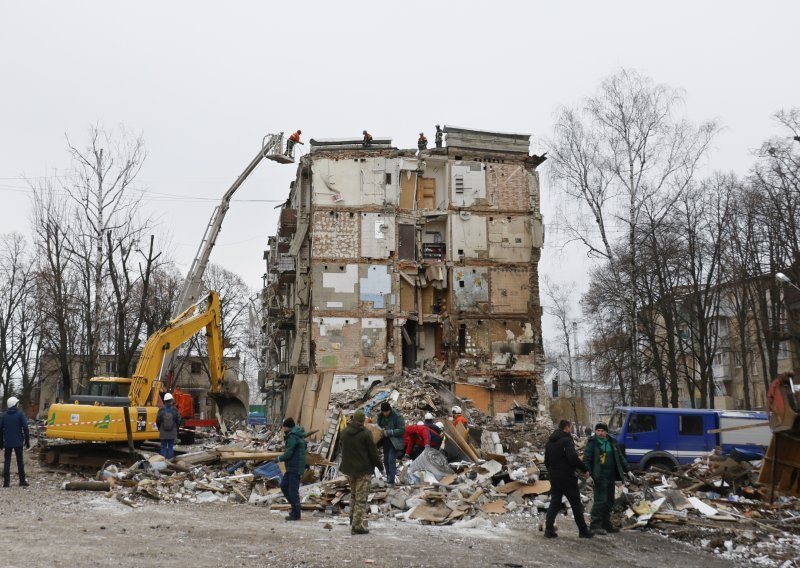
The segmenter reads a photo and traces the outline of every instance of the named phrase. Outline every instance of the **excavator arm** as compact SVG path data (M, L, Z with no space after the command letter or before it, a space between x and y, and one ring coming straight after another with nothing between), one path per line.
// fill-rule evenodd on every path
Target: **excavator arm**
M220 303L218 294L210 290L207 295L185 310L161 329L150 336L145 345L133 375L129 395L132 406L158 405L161 372L167 356L187 341L196 333L205 327L208 344L209 370L211 379L211 393L219 393L224 382L223 351L221 328ZM199 306L205 301L206 305L204 311L197 311Z

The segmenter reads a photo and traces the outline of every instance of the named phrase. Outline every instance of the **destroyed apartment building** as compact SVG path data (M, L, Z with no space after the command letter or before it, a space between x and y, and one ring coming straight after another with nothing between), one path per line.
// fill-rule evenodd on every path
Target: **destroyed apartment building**
M445 147L419 151L394 148L390 139L375 139L365 148L361 139L311 140L309 153L300 159L296 176L265 255L267 267L263 291L267 369L260 377L268 406L277 414L292 407L289 391L312 393L302 399L303 413L325 415L329 393L368 387L376 381L425 364L446 377L454 394L490 416L511 412L518 403L538 408L544 365L537 267L543 243L538 167L544 158L528 154L530 136L445 127Z

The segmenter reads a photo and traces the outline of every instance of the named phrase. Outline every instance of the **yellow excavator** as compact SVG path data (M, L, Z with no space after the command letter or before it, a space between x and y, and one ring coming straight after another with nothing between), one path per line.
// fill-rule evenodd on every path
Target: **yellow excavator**
M132 378L108 377L91 378L88 394L73 396L69 403L53 404L49 409L46 431L47 437L74 440L112 442L140 441L158 439L159 435L155 422L157 413L161 405L161 375L168 356L196 333L205 327L208 346L209 369L211 384L208 396L221 398L218 406L223 406L229 399L240 406L242 402L224 394L223 348L220 321L220 303L218 294L211 290L205 297L185 310L161 329L148 338ZM205 309L199 310L200 304L205 304ZM176 395L176 402L180 404L180 398Z

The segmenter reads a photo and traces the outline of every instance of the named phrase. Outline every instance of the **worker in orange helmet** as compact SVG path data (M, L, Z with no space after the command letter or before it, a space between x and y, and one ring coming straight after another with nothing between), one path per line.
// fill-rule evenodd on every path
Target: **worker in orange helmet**
M296 144L300 144L303 145L304 143L300 141L300 136L303 132L299 129L290 135L287 141L286 155L293 158L293 149Z

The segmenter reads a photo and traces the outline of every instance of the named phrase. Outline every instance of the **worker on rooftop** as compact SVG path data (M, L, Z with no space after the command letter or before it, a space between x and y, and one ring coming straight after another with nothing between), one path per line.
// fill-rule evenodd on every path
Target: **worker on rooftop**
M439 124L436 125L435 144L436 148L442 148L443 140L443 132Z
M420 152L427 149L428 141L423 132L419 132L418 145L418 149Z
M362 145L363 147L368 148L372 146L372 143L373 137L367 130L363 130L362 135L363 133L363 138Z
M300 136L303 132L299 129L292 134L291 134L287 140L286 155L293 158L293 149L296 144L305 144L300 140Z

